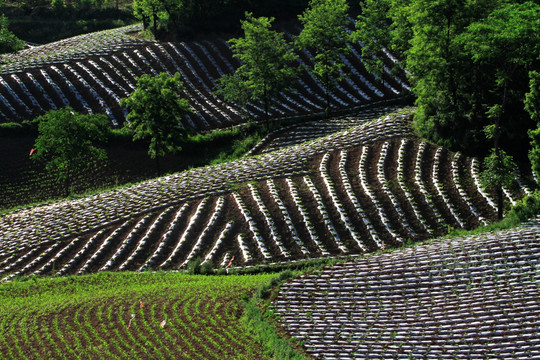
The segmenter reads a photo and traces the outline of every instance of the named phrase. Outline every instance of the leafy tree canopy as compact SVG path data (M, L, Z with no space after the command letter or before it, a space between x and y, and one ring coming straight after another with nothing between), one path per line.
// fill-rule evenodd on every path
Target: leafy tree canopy
M274 18L261 17L256 18L250 13L246 13L246 19L241 22L245 37L239 38L234 38L229 41L233 55L241 61L241 65L232 76L227 76L221 79L222 88L221 92L227 97L239 101L245 101L245 97L248 92L251 100L261 100L263 103L267 122L269 118L269 111L281 91L288 91L291 80L295 78L297 72L293 65L297 58L292 49L291 45L284 38L282 33L272 30L271 26Z
M364 56L371 71L380 71L380 64L368 58L384 47L393 50L399 68L406 68L416 99L417 110L413 125L424 136L442 145L472 153L486 152L490 145L484 136L483 127L512 113L511 120L501 122L501 144L509 149L524 148L517 145L526 141L526 129L531 128L530 118L525 111L523 103L526 93L529 89L529 71L539 71L538 42L538 2L497 0L364 0L361 4L362 12L359 18L358 35L365 44Z
M495 155L504 156L498 150L500 139L504 129L516 128L507 135L515 136L512 132L516 132L523 137L525 132L519 128L530 128L530 123L526 117L521 104L525 96L526 86L527 70L534 62L540 53L540 6L531 2L526 2L522 4L508 4L494 11L485 19L470 25L458 39L469 54L475 64L479 65L484 74L488 74L489 86L491 93L481 98L483 107L486 111L486 117L493 122L494 128L491 132L494 143ZM515 111L508 111L508 103L517 103L522 109L524 123L517 122ZM498 163L503 163L503 159L499 159Z
M25 44L22 40L18 39L8 28L9 22L6 16L3 13L0 17L0 53L9 53L18 51L24 48Z
M499 101L495 104L487 104L490 117L499 117L503 115L512 85L514 74L520 70L522 74L527 73L526 69L533 64L540 54L540 5L530 2L520 4L509 4L491 13L487 19L473 24L468 27L466 32L461 35L459 40L463 43L464 48L468 51L474 62L483 65L483 69L490 72L493 83L491 88L499 94Z
M353 36L355 40L359 40L362 44L362 53L363 61L366 66L367 70L380 76L383 74L383 59L379 56L385 47L391 44L390 33L388 26L389 20L388 18L390 7L389 1L367 0L361 4L362 8L362 12L358 17L356 24L357 30Z
M52 110L34 120L38 125L39 134L34 145L35 154L31 155L33 160L44 162L47 170L54 173L60 182L64 182L66 193L69 193L70 180L74 172L85 169L92 160L101 160L106 159L107 155L104 149L99 146L106 142L109 131L108 126L108 118L104 115L84 115L75 113L70 107L58 110Z
M511 157L502 150L500 150L500 155L497 157L493 149L489 156L485 158L484 163L485 169L481 174L481 180L483 185L488 188L493 189L500 187L509 187L515 182L514 171L516 165Z
M466 48L471 54L474 61L479 62L487 62L492 65L496 64L503 66L527 65L533 62L540 55L540 5L529 1L521 4L517 3L508 4L494 11L484 20L471 24L461 38Z
M531 141L531 148L529 152L529 159L531 163L531 167L533 172L534 172L537 179L540 179L540 127L530 131L529 134Z
M503 193L502 188L511 186L515 182L514 172L516 165L513 160L514 159L501 149L492 149L490 155L484 159L484 171L480 174L482 183L485 187L496 190L498 203L498 219L501 220L503 216Z
M188 15L188 7L190 2L186 1L164 0L134 0L133 5L134 16L141 20L145 29L150 29L156 39L160 38L162 33L166 33L178 29L181 24L186 22L186 18Z
M219 78L218 81L219 87L216 93L222 95L227 100L235 103L243 109L247 114L247 105L251 98L251 94L248 82L242 79L239 73L234 73L232 74L226 74Z
M346 0L311 0L309 6L299 18L303 28L297 39L299 47L307 48L314 53L314 61L312 67L308 70L321 82L325 88L327 108L330 108L330 99L329 95L338 82L346 76L343 72L344 63L341 57L350 51L349 45L351 37L344 27L349 23L348 16L349 7Z
M540 179L540 72L530 72L530 90L526 97L525 106L533 121L537 122L537 128L529 132L529 136L531 140L531 149L529 152L529 159L531 163L533 171L538 179Z
M159 158L169 152L174 153L181 150L180 141L184 139L187 133L180 123L181 117L192 112L187 99L182 97L184 86L179 73L170 76L163 72L159 76L142 75L138 80L137 88L130 97L121 100L121 104L129 110L127 117L128 122L127 126L133 130L133 140L143 139L149 141L149 148L148 152L152 159L156 159L157 169L159 174Z
M536 71L530 71L529 74L530 81L529 86L530 91L526 95L525 104L525 108L528 113L533 121L540 123L540 72Z
M287 16L300 12L307 4L309 0L267 0L263 1L245 0L134 0L134 15L142 20L145 28L153 31L154 35L161 39L165 37L169 38L177 33L187 33L205 31L229 31L237 30L239 21L244 17L245 12L251 12L258 16Z

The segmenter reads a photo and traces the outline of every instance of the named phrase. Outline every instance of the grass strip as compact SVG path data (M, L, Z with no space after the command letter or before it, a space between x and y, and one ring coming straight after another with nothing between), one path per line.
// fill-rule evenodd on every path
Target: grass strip
M506 216L500 221L484 226L482 226L472 230L454 230L442 238L465 237L463 236L475 235L500 230L504 230L516 227L540 215L540 190L536 190L530 195L526 196L515 204L509 211Z
M283 338L273 324L274 322L271 312L266 310L269 300L267 300L271 290L276 289L279 284L295 276L300 274L287 270L270 279L267 283L260 286L255 293L247 303L245 312L242 318L242 321L253 336L255 340L262 344L265 354L271 358L285 360L306 360L309 358L298 352L289 340Z

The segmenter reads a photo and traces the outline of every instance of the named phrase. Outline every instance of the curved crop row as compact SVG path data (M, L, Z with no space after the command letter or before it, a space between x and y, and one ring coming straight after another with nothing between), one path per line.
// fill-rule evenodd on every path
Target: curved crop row
M496 219L496 212L482 199L486 192L471 185L475 181L467 171L474 160L462 157L457 163L454 155L446 150L408 137L404 138L398 134L351 147L341 144L336 151L317 152L317 140L269 154L263 158L286 159L284 152L305 159L298 172L286 175L278 169L287 168L287 160L272 172L266 173L269 164L261 163L250 182L239 182L226 189L218 182L213 190L208 179L199 172L191 172L192 178L184 178L186 188L207 187L205 194L175 202L167 202L167 197L179 193L167 192L180 178L176 176L155 180L163 184L159 191L148 190L143 193L157 207L136 212L129 209L129 192L117 202L105 194L96 203L81 200L23 211L1 217L5 224L0 237L0 270L6 281L17 275L42 274L48 271L64 274L114 270L177 269L187 267L196 257L215 265L246 265L312 257L356 254L399 245L407 238L414 240L423 239L435 234L444 234L447 225L469 229L479 225L479 212L488 220ZM115 206L131 212L129 216L90 228L90 220L99 211L115 215ZM87 227L69 234L57 234L79 213ZM336 147L338 139L354 138L355 130L351 130L333 135L331 143ZM384 122L361 126L366 137ZM260 157L237 163L233 171L246 171L246 161L259 161ZM38 219L45 235L27 226ZM457 223L449 209L460 215L461 223ZM61 217L63 211L71 211L71 219ZM416 209L405 216L401 209ZM515 197L522 196L507 189L508 193ZM141 190L147 183L133 186ZM80 210L80 204L85 204L88 209ZM414 176L416 168L421 176ZM128 188L118 192L134 191ZM20 234L18 238L9 234Z
M312 121L286 127L269 134L258 144L250 151L248 155L267 153L291 146L300 144L307 141L313 140L366 123L366 122L397 110L397 106L386 106L382 105L371 109L362 109L355 114L340 118L336 118Z
M38 68L46 66L52 63L64 63L73 60L78 60L85 59L92 56L101 56L142 45L148 42L129 35L129 33L137 32L142 30L142 24L138 24L118 28L80 35L43 45L31 47L13 54L5 54L1 55L2 63L0 66L0 73L4 74L18 72L32 68Z
M238 65L224 39L202 42L162 43L158 42L143 42L127 36L125 32L137 30L138 26L124 28L73 38L46 46L33 48L24 52L25 61L12 59L19 67L4 70L0 77L0 114L7 121L34 117L48 110L69 106L83 113L102 113L108 116L113 126L121 126L126 120L126 109L120 106L120 100L130 95L136 87L136 79L143 74L157 75L162 72L170 74L179 72L185 85L185 94L194 110L194 114L185 116L183 126L203 130L226 127L241 123L243 110L236 105L227 103L214 94L219 77L234 70ZM392 88L388 91L379 91L384 86L390 86L390 82L380 83L367 72L361 60L359 48L346 60L346 68L350 75L331 96L334 108L349 108L383 99L399 96L402 92ZM276 104L271 110L272 116L279 117L320 112L325 107L324 88L313 76L305 74L299 78L295 94L281 94ZM264 112L260 104L250 102L245 110L253 118L262 117ZM311 54L306 50L299 54L301 63L307 64L313 61ZM74 48L77 44L81 47L77 53ZM39 64L34 58L41 59Z
M34 358L79 359L259 359L265 358L260 345L254 343L240 321L243 298L250 295L257 287L269 279L270 275L213 277L191 276L176 273L146 274L116 274L104 273L97 276L88 276L73 278L50 278L41 280L32 284L17 282L2 284L0 316L0 359L27 359ZM19 307L24 301L24 308Z
M351 358L364 359L369 357L386 358L427 358L450 359L458 358L525 359L536 358L540 352L538 333L540 310L537 283L540 247L536 239L540 236L540 223L536 223L510 231L449 240L367 257L352 262L340 264L292 280L282 285L271 308L278 317L280 325L293 337L301 341L307 352L316 358L335 359Z
M136 185L76 200L62 202L20 210L0 216L0 244L2 251L16 248L24 243L30 247L43 242L71 238L73 235L118 224L140 214L162 209L191 199L222 194L232 190L232 185L248 181L256 181L279 177L305 174L309 169L309 160L312 156L334 149L344 149L381 139L399 136L409 136L410 130L406 123L406 117L396 116L369 123L320 139L272 153L227 163L195 169L144 182Z

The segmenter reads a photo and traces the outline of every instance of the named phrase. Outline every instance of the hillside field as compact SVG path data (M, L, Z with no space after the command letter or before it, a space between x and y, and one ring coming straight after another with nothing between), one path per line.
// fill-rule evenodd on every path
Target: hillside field
M540 341L538 334L540 309L539 296L540 257L539 252L540 223L534 221L524 226L511 230L437 241L411 248L375 255L325 268L289 281L282 286L271 306L281 326L292 336L303 343L309 354L315 358L333 359L398 358L425 358L448 359L463 358L486 359L537 359L540 355Z
M471 229L496 219L496 207L492 195L479 184L479 162L414 138L407 121L409 114L405 112L385 116L324 137L268 153L218 165L183 172L85 198L16 211L0 216L0 228L4 240L0 244L1 273L4 281L23 274L72 274L115 270L184 269L197 258L221 268L234 259L234 266L263 264L302 259L357 254L399 246L408 241L416 241L446 234L450 228ZM531 192L518 177L519 187L504 189L509 205Z
M526 158L527 123L538 116L538 60L515 44L529 44L540 10L534 3L470 2L466 5L415 1L406 6L396 1L355 3L356 18L349 17L346 1L314 1L308 6L344 4L337 38L348 40L347 50L322 55L302 32L312 24L297 16L272 24L280 39L271 48L284 47L293 62L288 70L292 75L269 102L273 89L252 87L256 80L234 85L260 70L239 72L224 85L220 79L246 67L251 58L239 59L236 34L204 32L181 38L194 29L176 21L169 8L132 14L145 22L76 36L0 56L0 359L337 359L540 359L540 217L512 229L488 233L488 229L508 227L540 209L535 157ZM65 107L81 114L102 114L107 159L86 161L89 166L64 183L35 159L48 154L36 140L44 120L33 121L39 116ZM161 89L139 102L156 111L151 120L167 120L166 103L187 102L192 111L169 119L178 133L156 126L150 133L172 137L183 151L152 159L149 139L137 140L137 117L125 99L140 91L142 75L167 78L163 73L181 80L175 92ZM186 14L219 4L184 0ZM518 161L499 161L512 143L523 143L509 151ZM229 86L240 95L234 101L218 89ZM269 54L259 41L252 58ZM523 21L498 21L505 18L504 9ZM73 132L59 143L85 143L73 140ZM155 3L139 2L136 7L153 7ZM323 79L324 69L339 70ZM510 216L500 223L499 210ZM455 232L476 234L456 237Z
M249 298L256 288L269 280L272 275L230 276L201 276L162 272L158 273L103 273L93 276L48 278L2 284L0 290L0 359L225 359L265 359L261 346L253 342L240 320L243 310L245 298Z

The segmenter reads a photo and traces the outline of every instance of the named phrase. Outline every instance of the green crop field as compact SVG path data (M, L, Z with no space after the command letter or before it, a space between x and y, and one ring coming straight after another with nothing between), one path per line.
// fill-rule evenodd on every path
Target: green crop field
M220 359L264 359L261 346L253 342L240 320L245 302L258 286L268 281L273 275L217 276L202 276L160 272L156 273L102 273L90 276L34 279L0 284L0 359Z

